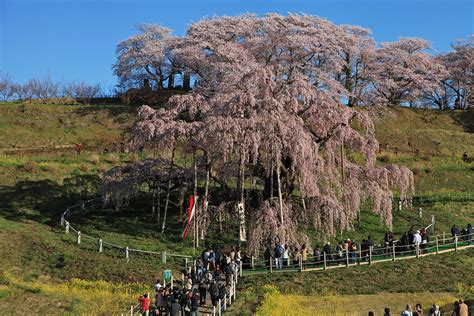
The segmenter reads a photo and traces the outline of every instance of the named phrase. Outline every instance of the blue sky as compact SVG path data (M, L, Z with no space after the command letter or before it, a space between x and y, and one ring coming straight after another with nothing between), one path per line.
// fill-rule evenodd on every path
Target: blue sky
M136 32L135 26L141 23L156 23L164 25L174 30L176 34L183 34L190 23L206 16L219 15L233 15L250 12L260 14L275 12L283 14L289 12L313 14L326 18L338 24L355 24L372 29L374 38L378 41L395 41L401 36L413 36L422 37L431 41L435 50L442 52L449 50L451 44L455 39L464 38L473 34L474 0L468 0L327 0L286 1L280 0L239 0L170 0L166 1L122 0L0 0L0 71L9 73L15 81L24 82L30 78L52 74L54 79L63 81L82 80L92 83L100 83L104 87L111 87L117 82L111 71L111 66L115 61L115 47L119 41L125 39Z

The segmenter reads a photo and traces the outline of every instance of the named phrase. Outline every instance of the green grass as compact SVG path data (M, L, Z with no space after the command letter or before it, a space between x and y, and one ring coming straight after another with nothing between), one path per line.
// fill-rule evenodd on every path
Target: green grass
M113 282L144 282L150 285L163 269L160 259L130 253L130 262L126 264L122 250L105 249L104 255L97 253L95 240L84 239L80 246L76 245L74 234L66 235L59 225L60 215L67 207L81 200L97 196L102 175L109 168L154 155L150 152L135 156L131 154L115 154L118 159L100 153L100 149L126 137L135 115L135 108L120 106L80 106L0 103L0 266L26 280L43 280L45 276L59 284L75 277L87 280L107 280ZM469 112L421 110L396 108L389 111L375 122L377 137L381 144L388 144L390 148L379 153L379 165L393 163L407 166L415 172L414 210L394 211L393 230L397 238L414 224L418 227L427 225L430 221L428 215L419 220L416 208L421 207L436 218L435 233L448 232L453 222L463 227L474 218L474 164L463 163L460 158L464 151L474 155L474 136ZM268 283L278 284L282 293L304 293L372 294L380 292L455 292L457 283L473 282L473 250L462 256L453 254L419 259L414 266L407 261L356 268L304 274L281 274L246 277L241 284L242 288L259 288ZM118 211L98 207L72 213L71 223L82 232L115 244L148 250L192 254L191 239L181 241L182 223L178 222L177 194L173 191L167 234L162 235L151 214L150 197L145 191L129 205ZM339 232L334 240L350 238L359 242L370 234L376 243L381 243L384 233L388 230L379 217L371 213L369 201L361 210L361 221L354 223L354 231ZM37 301L40 310L47 314L56 314L75 310L73 300L62 304L56 297L25 291L16 287L4 287L0 278L0 296L23 295L33 302ZM226 227L224 234L220 234L214 220L206 243L213 244L233 244L238 236L238 229L235 223ZM234 310L244 314L252 311L262 294L250 292L237 300ZM76 156L73 149L65 149L7 152L13 148L46 147L72 145L78 141L86 145L82 156ZM176 158L180 164L190 166L192 162L191 157L178 152ZM181 260L169 260L167 266L178 272ZM316 231L309 231L310 237L321 244L324 238ZM391 150L398 146L398 156ZM417 148L420 152L419 157L413 153ZM354 154L356 160L362 158Z

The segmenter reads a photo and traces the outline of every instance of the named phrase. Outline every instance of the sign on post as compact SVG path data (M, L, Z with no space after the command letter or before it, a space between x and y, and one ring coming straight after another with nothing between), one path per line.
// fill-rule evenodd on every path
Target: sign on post
M169 283L171 283L172 277L172 271L170 270L164 270L163 274L163 278L164 282Z

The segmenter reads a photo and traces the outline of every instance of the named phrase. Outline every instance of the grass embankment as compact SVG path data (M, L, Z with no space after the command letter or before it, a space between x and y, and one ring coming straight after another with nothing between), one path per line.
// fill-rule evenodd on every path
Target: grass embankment
M229 312L233 315L249 315L253 313L258 305L263 299L262 315L269 315L268 311L274 310L275 314L270 315L284 315L280 310L284 311L299 308L304 316L312 312L319 311L323 313L330 313L339 308L344 312L346 307L350 311L359 312L353 315L364 315L371 310L379 314L383 311L382 305L386 307L392 307L392 311L397 311L408 303L428 302L443 305L451 301L452 297L474 298L473 286L474 282L474 250L470 249L452 253L394 262L381 263L371 266L361 266L348 268L314 272L292 273L281 273L245 276L241 283L241 296ZM357 302L363 302L365 305L357 305L347 304L347 299L353 299ZM334 305L326 303L325 299L338 303ZM441 293L451 293L445 299ZM399 293L409 293L404 295Z
M0 250L0 268L14 274L16 279L23 282L38 282L53 286L66 286L74 278L96 281L105 280L115 283L141 282L150 284L163 268L158 258L130 254L130 263L125 263L123 251L105 249L103 254L97 253L95 241L84 239L80 246L75 245L75 235L65 235L59 224L59 217L66 207L80 200L95 197L103 173L111 167L152 156L152 152L139 155L113 153L102 155L97 147L110 147L113 141L120 142L134 120L135 108L119 106L77 106L0 104L0 150L31 147L71 145L81 141L85 146L83 155L75 156L74 150L26 151L0 154ZM416 190L415 205L436 216L435 232L449 231L452 222L463 226L474 218L474 164L463 163L460 158L464 151L474 155L474 136L469 112L440 112L399 108L391 110L376 121L376 133L380 143L390 145L379 156L380 164L391 163L408 165L415 173ZM419 259L415 267L428 266L430 273L412 272L412 261L400 262L395 266L383 264L341 271L328 271L323 273L285 274L249 278L242 283L247 287L257 288L269 283L281 284L282 293L287 295L286 287L293 293L318 293L327 287L339 295L376 293L380 291L397 292L456 292L456 281L467 285L472 279L462 279L465 271L473 273L472 251L468 255L469 262L460 262L453 254ZM133 248L181 253L189 253L190 241L181 242L182 225L178 221L177 196L173 193L167 234L162 235L150 213L150 196L140 196L134 203L118 212L98 209L72 214L71 223L84 233L102 238L106 241ZM82 311L86 303L73 300L60 301L55 296L36 290L28 291L3 279L1 283L8 293L22 293L33 302L38 302L45 314L53 314ZM339 233L336 239L351 237L359 241L370 233L376 242L380 242L387 229L378 217L372 214L368 205L361 211L361 222L354 225L355 231ZM394 211L394 230L396 237L413 225L421 226L429 223L429 216L419 219L416 211L405 209L401 212ZM242 295L233 310L251 310L260 294ZM236 229L233 235L227 229L223 237L217 231L209 235L210 242L231 242L238 233ZM14 310L12 295L4 300L0 309L10 311ZM175 271L179 262L171 260L168 265ZM452 276L452 281L443 280L445 276ZM398 147L398 155L390 150ZM458 263L451 265L449 257ZM358 287L349 285L356 280Z

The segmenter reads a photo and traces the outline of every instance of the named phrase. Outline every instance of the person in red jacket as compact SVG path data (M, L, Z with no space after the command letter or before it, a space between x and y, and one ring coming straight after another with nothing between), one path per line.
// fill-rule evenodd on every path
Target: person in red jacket
M141 310L142 315L147 316L149 315L150 299L149 299L147 294L143 294L145 295L140 296L139 300L140 304Z

